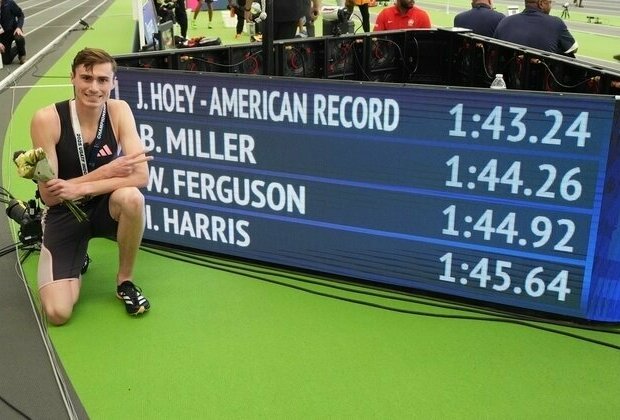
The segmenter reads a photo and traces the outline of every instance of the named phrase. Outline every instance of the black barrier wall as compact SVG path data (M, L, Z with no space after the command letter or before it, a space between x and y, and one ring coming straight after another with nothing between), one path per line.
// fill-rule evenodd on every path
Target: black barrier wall
M454 29L407 30L295 39L273 42L274 71L272 75L321 79L334 79L396 83L407 83L471 87L488 87L497 73L503 74L509 89L619 95L620 91L620 72L581 60L535 50L462 31ZM239 74L265 74L263 66L264 53L262 44L239 44L230 46L214 46L136 53L116 57L119 66Z

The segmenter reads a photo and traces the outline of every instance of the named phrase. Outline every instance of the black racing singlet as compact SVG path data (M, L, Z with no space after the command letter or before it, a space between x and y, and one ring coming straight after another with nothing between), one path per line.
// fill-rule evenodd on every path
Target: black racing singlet
M61 131L59 140L56 146L56 151L58 163L58 177L65 180L75 178L83 175L77 149L76 140L72 125L69 104L68 100L55 104L60 120ZM110 120L109 107L102 135L102 139L97 156L94 158L95 162L94 169L107 163L117 157L118 144L114 134ZM91 146L90 141L93 139L83 139L90 142L84 145L85 156L89 157Z

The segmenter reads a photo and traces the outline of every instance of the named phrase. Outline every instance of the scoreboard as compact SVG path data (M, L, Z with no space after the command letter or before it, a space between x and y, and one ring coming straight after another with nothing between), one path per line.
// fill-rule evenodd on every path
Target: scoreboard
M620 178L617 99L612 96L479 89L193 73L120 68L116 95L131 105L144 146L153 157L146 194L147 204L146 239L175 245L398 286L429 291L590 320L620 322L620 235L618 231Z

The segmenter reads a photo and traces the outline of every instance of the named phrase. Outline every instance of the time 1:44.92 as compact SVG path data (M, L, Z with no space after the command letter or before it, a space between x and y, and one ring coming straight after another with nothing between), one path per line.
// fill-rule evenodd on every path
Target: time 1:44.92
M453 117L453 126L448 134L453 137L463 138L468 137L476 139L488 132L493 140L505 141L515 143L526 141L532 144L538 143L547 145L558 146L562 145L563 139L572 139L576 147L585 147L587 139L591 137L588 127L589 112L583 111L575 118L570 121L565 121L565 116L560 110L548 109L543 112L532 117L545 123L543 129L538 128L535 132L528 132L528 126L524 120L528 114L528 108L511 106L507 107L496 105L489 113L481 114L477 113L469 114L464 113L464 104L458 103L449 112ZM469 131L465 130L465 122L469 126L474 125Z

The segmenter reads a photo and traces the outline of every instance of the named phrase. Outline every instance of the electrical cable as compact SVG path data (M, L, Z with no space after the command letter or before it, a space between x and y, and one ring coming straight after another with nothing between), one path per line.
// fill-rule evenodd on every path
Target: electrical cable
M286 48L291 52L287 58L287 63L288 67L293 74L297 73L298 69L301 69L301 77L307 77L306 70L306 64L304 50L303 48L299 48L292 45ZM295 58L299 58L300 61L302 66L296 67L297 63L292 61Z
M486 56L486 52L484 44L477 43L475 47L482 49L482 61L483 69L488 80L490 81L494 79L496 75L492 74L489 74L488 70L487 69ZM515 53L505 64L504 62L503 67L500 71L495 72L495 73L502 72L502 74L517 56Z
M28 285L23 270L22 266L26 259L34 252L40 249L40 245L36 244L27 246L21 246L17 243L0 249L0 257L14 251L24 251L16 263L16 272L23 285L30 303L31 309L37 324L37 327L49 360L51 369L61 397L70 419L78 419L74 404L71 398L68 386L60 368L60 363L54 350L46 327L47 323L45 320L41 321L41 314L35 302L34 294Z
M37 244L26 246L20 246L18 243L1 249L0 256L4 256L8 253L15 251L25 251L20 257L16 263L18 268L18 275L22 282L26 291L42 342L44 346L57 387L64 406L70 419L79 419L65 379L61 371L59 362L52 343L46 328L46 321L41 319L41 314L34 300L33 294L27 283L22 269L22 265L27 257L39 249ZM11 109L11 116L14 114L16 102L17 81L26 73L23 72L14 77L11 82L12 86L6 88L12 90ZM12 119L11 117L7 132L8 144L8 150L13 150L12 141L14 137ZM32 61L32 66L36 67L38 60L42 59L51 53L51 49L40 52L37 56L39 59ZM62 43L68 39L68 31L54 40L53 44ZM0 187L1 194L8 197L13 197L7 188ZM17 237L15 224L10 223L11 233L13 237ZM30 418L15 407L9 404L13 408L26 418ZM36 73L32 73L32 77L42 77L36 75ZM0 397L5 403L9 403L5 399Z
M581 81L575 84L571 85L566 85L560 82L557 78L553 71L550 67L544 60L540 59L536 59L532 62L535 64L540 64L544 66L555 83L559 86L566 89L573 89L578 87L595 79L594 77L588 77ZM485 48L483 44L477 44L478 47L482 49L482 61L483 67L485 74L490 81L495 77L493 75L488 73L487 69L486 60L486 53ZM505 63L504 63L502 71L505 71L507 67L516 57L514 54L513 57Z
M185 59L181 61L193 61L193 60L205 63L211 65L228 68L236 67L242 65L249 60L255 60L255 56L262 54L262 49L254 52L249 55L242 60L238 62L229 64L224 64L210 61L201 57L195 57L184 55L179 57Z
M0 401L4 402L7 406L14 410L14 411L20 415L25 419L29 420L32 418L22 411L17 407L8 401L1 395L0 396Z
M579 324L567 323L536 317L507 315L499 311L476 309L452 305L425 302L411 298L405 299L383 294L378 295L372 292L355 290L329 284L315 282L307 279L284 274L281 271L278 275L294 281L324 286L349 292L360 293L365 295L426 305L453 310L478 313L487 316L454 315L436 314L425 312L402 309L360 300L342 297L327 293L317 291L275 280L266 278L257 274L268 275L274 275L267 271L255 270L256 274L248 273L248 269L229 264L224 264L219 260L215 263L202 259L200 254L192 253L186 257L184 253L167 249L159 249L155 246L150 245L142 247L145 251L176 260L193 264L216 269L244 276L314 294L330 298L391 311L416 315L443 318L492 322L510 323L561 335L610 348L620 351L619 345L540 325L534 323L554 324L558 326L614 334L620 334L620 330L598 329L590 328Z
M553 72L549 66L545 61L540 59L536 59L534 63L537 64L541 64L548 70L549 74L557 85L561 86L562 88L571 89L578 87L582 85L591 81L595 80L595 77L589 77L573 85L565 85L563 84L558 80Z
M398 52L401 62L405 68L407 72L407 78L410 78L412 74L416 73L419 60L419 47L417 39L414 37L412 38L416 45L416 51L418 55L415 66L412 70L406 61L400 45L396 42L388 38L377 37L372 39L376 42L385 42L394 46ZM369 80L370 78L367 76Z
M361 73L362 72L364 77L368 80L370 80L370 75L364 70L363 56L361 60L358 54L358 48L353 47L353 56L357 65L358 69L361 69ZM351 42L354 43L355 41Z
M354 51L353 44L356 42L353 40L347 44L343 42L334 45L339 49L338 51L332 50L332 51L341 53L334 59L334 63L338 65L342 64L342 79L345 80L347 74L346 72L347 68L347 64L349 52L352 48ZM333 75L335 76L339 74L334 71ZM355 54L355 51L352 52ZM336 68L333 69L336 70Z
M24 261L34 250L28 249L26 254L15 264L15 271L18 277L21 281L25 291L37 325L37 328L50 363L51 370L69 419L79 419L75 406L70 395L70 391L64 376L61 372L60 364L47 330L47 321L42 313L38 309L41 304L37 305L35 296L32 290L27 283L25 274L22 266Z

